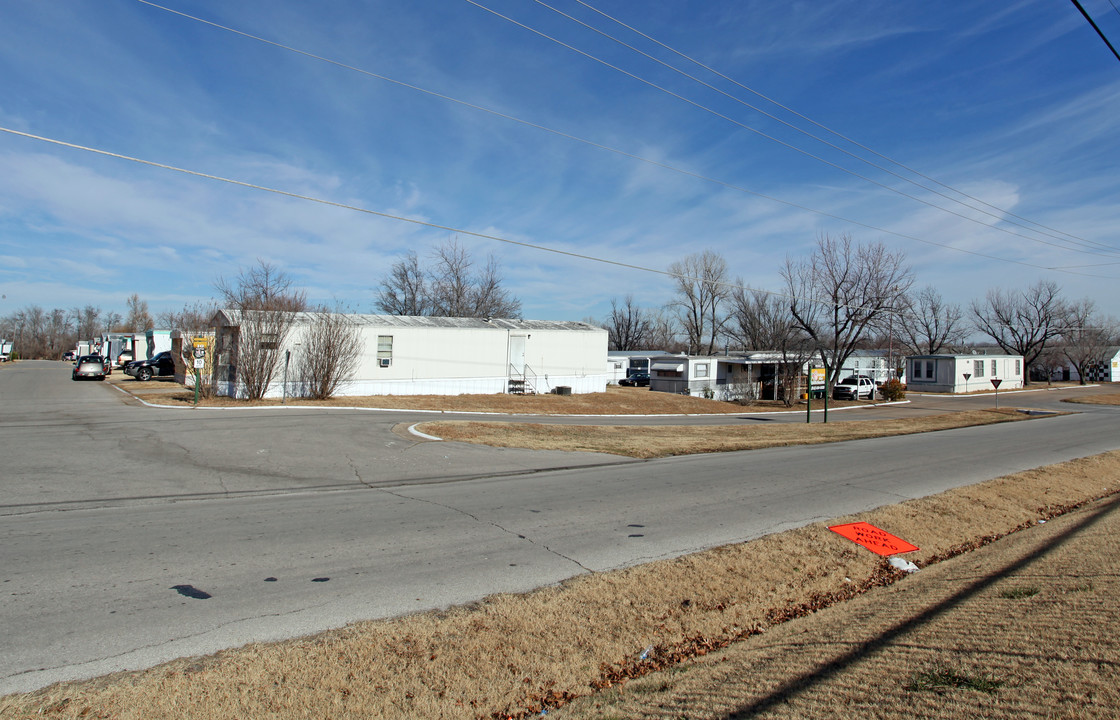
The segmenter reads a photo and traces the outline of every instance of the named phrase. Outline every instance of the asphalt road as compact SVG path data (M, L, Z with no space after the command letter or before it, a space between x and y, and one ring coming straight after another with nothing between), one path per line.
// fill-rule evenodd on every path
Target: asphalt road
M1115 408L1064 405L1081 413L1045 420L839 444L641 461L598 455L511 450L411 440L397 426L430 416L401 413L293 409L236 411L147 409L104 383L72 383L67 363L27 362L0 370L0 581L6 599L0 606L0 693L29 690L58 680L86 677L257 641L298 636L361 619L384 617L471 601L492 593L524 591L581 573L622 567L753 537L1026 469L1120 447L1120 413ZM992 403L991 399L922 399L908 406L857 411L868 417ZM1037 393L1002 400L1041 408L1055 404L1057 394ZM775 417L741 417L743 423Z

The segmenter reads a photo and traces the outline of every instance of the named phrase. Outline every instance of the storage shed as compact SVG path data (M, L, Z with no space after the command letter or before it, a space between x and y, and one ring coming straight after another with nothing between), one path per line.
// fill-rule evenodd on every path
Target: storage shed
M963 393L993 389L992 379L1000 379L999 390L1023 388L1023 357L1015 355L971 355L930 355L908 356L906 360L908 389L917 392Z
M571 393L603 392L607 383L607 330L583 322L355 314L346 316L358 331L361 346L357 366L351 377L342 383L338 395L548 393L559 387L570 388ZM217 394L243 398L245 392L236 367L241 339L242 312L221 309L213 318L216 354L213 383ZM282 365L289 358L294 367L304 346L303 338L317 317L317 313L295 313L289 333L272 348ZM265 396L299 395L299 388L292 385L295 374L279 371Z

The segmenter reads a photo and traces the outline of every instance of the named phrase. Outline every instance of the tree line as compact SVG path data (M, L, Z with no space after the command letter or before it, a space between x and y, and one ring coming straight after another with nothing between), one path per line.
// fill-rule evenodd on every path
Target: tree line
M609 315L596 323L607 330L610 350L653 350L711 355L728 348L779 352L784 366L799 367L811 358L827 369L831 381L856 349L879 348L897 341L901 356L962 352L973 335L985 336L1007 353L1023 356L1027 367L1051 368L1068 362L1083 379L1118 339L1117 320L1100 314L1091 299L1067 301L1056 283L1044 279L1026 288L994 289L965 307L946 301L934 286L915 288L915 277L902 252L889 250L883 243L857 244L849 235L822 235L809 257L788 257L779 269L780 288L775 291L746 287L740 278L732 278L725 258L709 250L686 256L668 266L674 294L663 306L639 307L632 295L612 299ZM154 327L198 332L206 329L219 306L239 312L245 356L239 355L236 365L252 396L261 396L275 379L278 363L275 351L290 330L294 312L312 312L316 318L309 336L319 338L303 348L297 369L298 387L321 398L333 393L355 363L356 331L335 308L309 306L305 292L295 288L289 275L261 260L229 281L220 277L214 282L217 298L153 316L136 293L126 299L126 316L91 306L46 311L34 305L0 319L0 336L13 340L21 357L58 357L78 342L105 332L138 332ZM522 303L506 288L498 260L491 254L481 265L454 237L421 256L413 250L387 270L374 294L374 307L384 314L461 317L519 317Z

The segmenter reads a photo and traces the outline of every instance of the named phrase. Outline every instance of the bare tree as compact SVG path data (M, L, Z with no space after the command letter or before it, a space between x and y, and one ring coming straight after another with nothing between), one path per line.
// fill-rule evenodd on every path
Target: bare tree
M179 330L186 333L197 333L207 330L212 327L211 322L218 308L212 301L197 301L188 304L178 311L164 311L159 314L156 321L161 328L172 330Z
M102 311L98 308L91 305L88 305L83 308L74 308L70 311L72 320L79 339L86 340L92 339L102 329Z
M293 289L291 278L275 266L259 259L257 265L248 269L243 269L232 283L220 277L215 285L224 306L236 312L238 319L236 367L239 381L243 386L249 399L260 399L266 394L279 369L280 352L295 321L297 313L307 310L306 292Z
M237 278L230 282L220 276L214 285L219 294L221 304L225 307L242 311L259 310L301 312L307 309L306 292L293 289L293 281L287 274L276 266L259 258L257 264L250 268L241 270Z
M649 313L650 326L649 333L646 339L647 349L658 349L668 352L686 352L688 348L686 343L681 340L677 322L675 315L664 309L659 309Z
M336 393L343 382L352 376L357 366L363 346L359 328L348 315L324 308L313 314L310 324L302 336L301 351L297 361L296 375L303 395L315 399L328 399Z
M946 303L938 291L930 284L917 292L900 297L899 312L894 315L897 322L891 329L897 329L905 346L912 354L925 355L935 355L947 350L954 351L962 346L970 330L959 305Z
M872 323L896 305L913 283L913 276L902 252L889 252L882 243L854 245L851 237L822 235L818 238L817 251L809 258L796 261L788 257L781 271L790 297L790 310L798 326L807 333L826 370L829 382L826 391L830 394L837 379L835 375L864 337Z
M154 323L148 308L148 303L140 298L138 294L135 293L126 299L127 311L127 315L123 323L123 332L139 332L148 330L153 328Z
M392 315L407 316L420 316L429 314L431 300L428 291L425 273L420 265L418 256L414 251L410 251L405 258L392 266L388 276L382 280L375 304L381 312Z
M745 349L775 351L779 356L777 380L784 389L783 399L787 407L792 406L804 364L812 354L813 347L807 334L794 318L786 299L760 290L747 290L739 280L739 286L732 291L732 309L727 327L728 334Z
M108 311L103 317L103 324L102 332L125 332L124 328L122 324L123 319L120 313L113 311Z
M521 304L504 286L498 259L491 255L480 271L475 272L475 263L469 251L452 238L432 252L434 264L430 270L423 269L415 253L411 253L403 260L393 265L388 276L382 280L377 299L377 307L383 312L399 315L430 315L450 317L518 317L521 311Z
M13 351L17 356L25 358L45 358L56 359L75 344L77 338L71 314L63 309L57 308L47 311L38 306L30 306L20 309L0 319L0 337L13 342Z
M60 308L55 308L48 313L45 319L46 323L45 328L46 333L45 342L45 356L53 358L60 357L68 348L73 347L76 338L69 323L66 311Z
M608 333L609 348L618 351L628 351L646 349L646 342L652 331L652 321L647 313L635 304L633 295L627 295L620 306L616 299L611 299L611 312L604 326Z
M708 250L701 253L692 254L670 265L668 271L674 278L677 296L669 305L675 309L689 346L689 351L709 355L715 351L717 337L722 330L725 318L722 314L722 307L730 292L727 281L727 265L723 257L712 251Z
M1029 369L1053 340L1059 337L1064 327L1067 308L1062 298L1059 286L1052 281L1041 280L1034 285L1022 290L990 289L984 303L974 300L971 304L971 314L976 330L989 336L1005 353L1023 356L1026 369L1024 373L1024 384L1029 384Z
M512 296L504 287L497 258L492 255L488 257L486 265L475 279L473 293L473 317L489 317L508 318L521 316L521 306L520 301Z
M1060 338L1062 345L1061 352L1077 372L1079 377L1079 384L1083 385L1087 383L1087 376L1102 363L1108 363L1110 347L1115 344L1118 333L1118 327L1115 319L1102 317L1097 314L1094 301L1086 298L1069 306Z

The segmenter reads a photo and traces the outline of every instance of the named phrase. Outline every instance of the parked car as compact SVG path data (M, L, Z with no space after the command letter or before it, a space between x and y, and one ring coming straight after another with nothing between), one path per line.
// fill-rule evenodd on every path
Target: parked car
M875 383L869 376L861 375L854 375L843 379L834 386L833 393L833 400L855 400L864 399L873 400L876 389Z
M107 362L99 355L86 355L79 358L72 371L72 379L76 381L82 379L90 379L105 380Z
M65 361L76 361L78 356L74 350L65 352L62 358Z
M174 362L170 351L163 351L146 360L133 361L127 364L124 370L126 374L140 381L148 381L154 376L174 376Z
M619 381L619 385L637 387L646 386L650 386L650 375L647 373L633 373L626 378Z
M132 350L124 350L118 354L116 364L118 368L124 369L128 363L134 360L133 354Z

